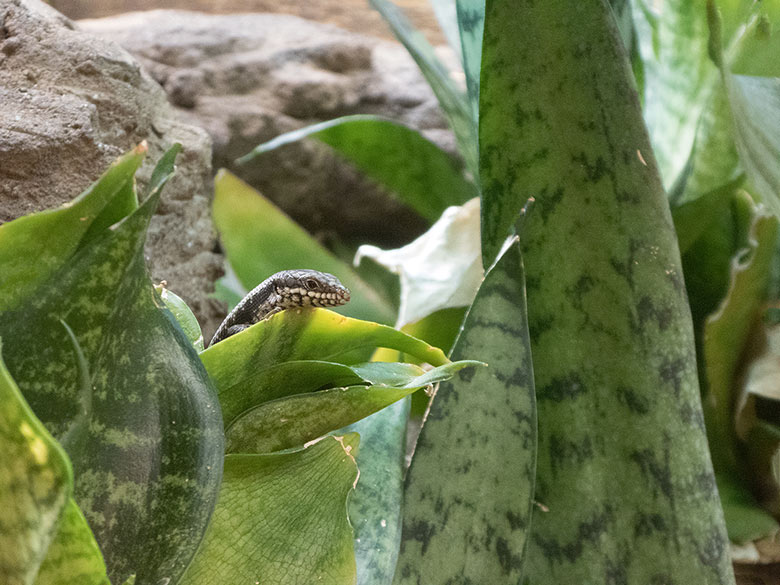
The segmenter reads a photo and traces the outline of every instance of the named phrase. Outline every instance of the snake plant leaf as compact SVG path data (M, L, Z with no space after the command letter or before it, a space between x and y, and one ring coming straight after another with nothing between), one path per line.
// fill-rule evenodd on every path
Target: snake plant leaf
M283 311L257 324L210 347L199 355L218 391L222 402L224 419L226 426L248 406L266 401L268 395L261 392L247 404L241 394L254 395L253 385L260 381L263 373L286 362L309 360L337 362L349 365L367 361L376 347L387 347L402 351L434 366L444 365L449 362L441 350L387 326L345 317L329 310L303 308Z
M450 378L461 369L483 363L461 359L427 371L412 364L387 364L378 363L355 366L354 370L371 380L371 384L332 388L319 391L293 395L261 404L242 414L226 430L226 450L230 453L267 453L296 447L362 419L382 409L420 389Z
M116 161L102 177L77 198L58 209L43 211L0 225L0 310L4 311L17 307L37 287L53 275L74 253L92 224L114 198L122 195L132 183L134 174L143 160L147 147L143 143Z
M212 585L216 583L277 583L287 585L355 585L355 563L352 545L352 531L346 513L347 498L359 477L354 459L359 437L353 433L342 437L329 436L305 448L291 452L261 455L251 454L226 456L223 480L217 507L202 546L186 574L183 583L190 585Z
M707 319L704 336L704 360L708 390L704 402L704 410L712 455L717 467L728 470L736 469L737 460L734 426L736 401L735 376L751 329L766 298L770 268L773 261L779 221L773 216L759 215L755 219L751 229L750 248L748 255L734 259L728 294L716 313Z
M106 560L109 578L119 583L135 572L139 583L177 582L198 546L207 525L217 495L224 451L221 418L214 390L191 345L155 293L146 273L143 252L145 231L159 196L159 190L113 230L103 230L17 309L0 314L0 333L14 341L5 357L9 369L36 414L56 436L66 432L81 408L77 395L79 371L74 362L72 344L59 320L65 320L72 328L91 371L92 409L85 449L72 458L75 471L75 497L94 532Z
M428 0L433 11L440 28L444 35L450 48L453 50L459 62L462 62L460 35L458 25L456 6L454 0Z
M534 196L519 228L528 295L528 314L539 423L536 493L541 512L535 514L524 570L528 583L549 584L685 582L704 584L734 584L725 529L702 421L693 332L669 208L643 122L631 72L608 6L605 1L533 3L487 0L480 101L481 178L485 193L511 194L517 203Z
M717 69L710 59L708 53L707 15L703 3L684 0L671 0L661 5L650 0L632 0L632 11L638 42L638 48L643 64L644 86L643 102L645 119L663 182L668 188L682 172L691 151L697 126L709 93L718 81Z
M431 87L455 135L461 153L468 169L473 176L478 176L476 124L467 97L455 84L450 73L435 54L434 50L422 34L414 28L400 9L391 0L369 0L372 7L380 13L396 37L406 48L419 67L421 72Z
M489 363L489 367L467 370L439 387L422 428L404 489L403 527L401 548L394 584L423 583L430 585L450 583L520 583L523 570L523 554L529 534L534 486L536 427L533 375L526 317L522 261L516 244L511 246L487 275L468 314L452 353L454 359L466 355L477 356Z
M80 585L111 585L106 574L106 567L99 547L82 513L74 499L70 497L61 516L56 537L48 549L47 555L34 582L35 585L70 585L76 583Z
M55 537L59 520L67 503L72 487L72 470L66 454L33 413L0 357L0 480L0 503L4 512L0 515L0 581L9 585L32 585L50 544ZM5 336L5 344L0 347L4 351L9 342Z
M362 280L349 265L338 259L273 204L248 185L224 169L218 172L215 181L215 191L213 207L213 218L228 260L238 279L247 291L278 271L302 266L335 274L351 292L351 302L337 310L355 317L386 323L392 322L393 311L377 292Z
M354 530L354 544L358 584L363 585L390 585L394 575L400 542L403 475L405 468L404 458L410 402L408 397L346 428L359 434L361 440L360 449L356 458L361 477L349 501L349 518Z
M479 97L479 86L485 9L485 0L456 0L457 20L460 33L460 38L464 69L467 85L468 95L474 118L478 119Z
M405 203L430 222L435 222L447 207L462 204L476 195L476 187L465 178L459 164L447 153L425 138L418 132L401 124L377 116L355 115L331 120L288 132L258 146L236 162L245 163L257 156L308 137L315 138L333 148L366 175L393 192Z

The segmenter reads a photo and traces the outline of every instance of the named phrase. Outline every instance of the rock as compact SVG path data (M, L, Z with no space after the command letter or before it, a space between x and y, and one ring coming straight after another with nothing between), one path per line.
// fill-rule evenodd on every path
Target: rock
M0 0L0 123L0 222L57 205L73 198L98 177L115 158L145 139L149 145L149 157L138 175L141 186L148 178L155 161L173 142L181 142L184 148L177 160L177 173L164 190L162 202L151 226L147 248L153 278L167 280L169 287L186 300L204 325L207 334L216 328L222 310L208 295L221 271L221 257L213 253L215 239L209 213L211 187L211 159L210 138L201 128L183 122L168 102L164 91L141 68L136 60L118 45L77 29L72 22L38 0Z
M81 29L118 42L137 58L166 91L185 119L208 130L214 145L214 165L229 168L269 197L302 225L324 238L335 231L348 240L392 246L407 242L426 228L423 220L367 180L323 146L312 141L269 153L244 168L235 168L233 160L276 135L312 123L350 114L379 114L422 130L425 135L454 153L456 145L432 93L410 56L401 45L288 15L274 14L208 15L194 12L159 10L78 22Z

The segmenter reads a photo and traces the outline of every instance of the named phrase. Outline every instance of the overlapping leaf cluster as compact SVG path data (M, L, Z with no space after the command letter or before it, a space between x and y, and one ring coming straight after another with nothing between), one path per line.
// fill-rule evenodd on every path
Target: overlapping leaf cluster
M147 150L143 144L117 161L87 192L61 208L24 217L0 227L0 335L4 359L0 374L0 448L3 474L0 502L13 512L2 519L0 580L8 584L57 583L212 583L258 575L275 582L343 583L355 578L353 536L345 505L357 479L358 434L328 435L476 362L450 362L439 349L391 328L321 310L287 311L199 354L203 341L197 321L179 296L152 286L146 271L143 249L148 223L164 185L173 172L178 145L165 154L153 172L142 203L138 201L134 176ZM410 363L368 363L368 359L377 346L393 348L432 366L426 369Z
M436 583L491 574L491 582L517 582L523 569L533 583L628 582L665 579L725 583L732 581L709 457L700 432L705 422L730 538L738 543L776 532L778 436L768 403L777 399L770 382L774 328L756 326L768 303L777 298L776 223L757 204L776 212L778 205L778 49L780 5L774 1L649 2L645 0L531 3L483 0L432 1L447 37L463 65L467 88L461 88L396 6L386 0L371 0L427 78L456 134L467 174L481 195L481 257L489 271L463 326L455 349L489 322L495 329L477 356L501 371L503 358L517 365L517 388L505 380L503 392L478 376L479 406L462 407L477 419L460 420L458 383L449 382L432 403L405 486L404 529L395 581ZM284 135L256 148L241 162L309 135L327 143L433 223L427 239L392 252L360 251L401 275L401 304L423 307L434 289L427 281L436 270L453 276L446 297L468 299L476 293L466 266L469 237L433 238L445 221L445 206L463 203L462 174L414 132L375 118L342 118ZM502 296L514 299L518 312L509 317L496 305L478 318L490 285L511 261L506 254L496 263L506 236L516 231L526 269L514 270ZM526 394L529 379L539 408L539 443L519 426L498 424L497 408ZM513 477L515 489L494 497L493 510L481 512L469 497L488 488L468 478L496 475L491 486ZM486 468L473 465L467 440L487 428L481 451L497 446L505 453ZM452 330L436 312L407 327L445 339ZM752 369L746 389L738 385L746 356L764 343L768 348ZM393 570L367 575L365 583L389 583ZM538 457L536 474L519 473L518 463L534 461ZM437 179L434 185L419 178L421 160ZM532 523L526 505L535 497L540 504ZM517 421L537 417L532 400ZM519 334L513 343L498 334L511 329ZM483 407L494 413L483 421L475 414ZM498 529L507 513L517 522ZM757 505L756 495L764 499L769 514ZM452 550L468 552L454 563ZM609 482L617 473L621 489ZM522 558L526 536L529 559ZM674 541L676 556L665 549Z

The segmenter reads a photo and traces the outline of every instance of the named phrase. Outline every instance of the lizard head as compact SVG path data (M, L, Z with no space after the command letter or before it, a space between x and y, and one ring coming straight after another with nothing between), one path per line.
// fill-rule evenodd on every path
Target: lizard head
M330 274L313 270L298 269L300 270L288 270L280 273L274 283L274 289L280 300L279 304L284 308L307 306L322 307L332 307L342 305L350 300L350 291L334 276Z

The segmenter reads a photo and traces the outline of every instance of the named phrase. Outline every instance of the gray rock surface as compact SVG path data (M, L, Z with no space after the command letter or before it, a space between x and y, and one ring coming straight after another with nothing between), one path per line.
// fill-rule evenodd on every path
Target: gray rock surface
M325 238L332 232L356 241L393 245L407 241L425 229L421 219L388 196L321 145L309 142L264 155L251 165L237 169L232 161L275 135L309 124L348 114L380 114L422 130L426 136L454 153L455 145L434 96L405 49L398 44L352 33L335 27L281 14L208 15L194 12L159 10L78 22L81 29L116 41L133 54L162 86L185 119L206 129L214 142L214 167L227 167L252 184L311 231Z
M167 280L170 288L182 296L199 316L207 335L215 329L223 309L207 297L222 269L221 257L213 253L215 239L208 209L212 189L210 139L203 129L184 122L169 104L165 93L126 51L118 45L78 29L71 22L39 0L0 0L0 183L0 222L57 205L73 198L98 177L116 157L146 139L149 145L149 156L138 177L141 184L148 178L154 162L171 143L182 142L184 149L177 159L178 173L165 189L162 201L151 227L147 248L153 278Z

